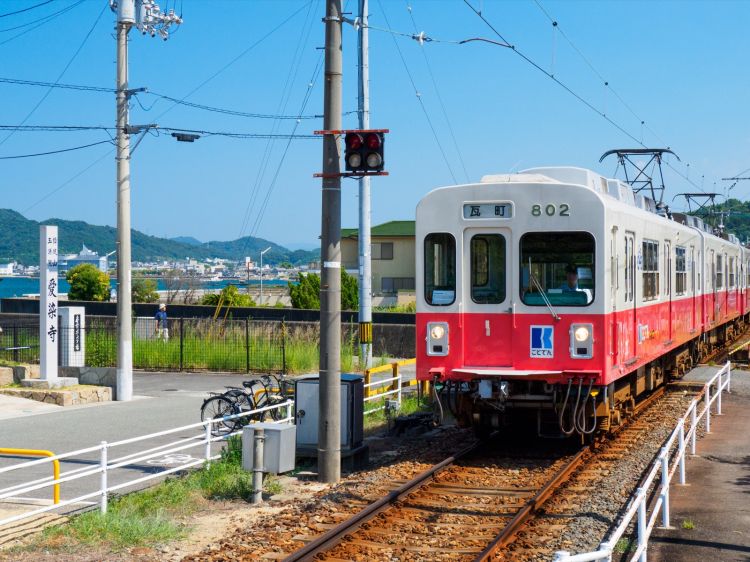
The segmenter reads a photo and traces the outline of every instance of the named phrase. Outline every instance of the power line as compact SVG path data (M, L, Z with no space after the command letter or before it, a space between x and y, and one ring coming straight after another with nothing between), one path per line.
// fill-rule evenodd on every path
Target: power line
M45 0L45 1L35 5L22 9L11 12L3 13L5 14L0 14L0 18L2 18L30 11L39 7L43 6L52 2L54 0Z
M81 5L86 0L79 0L79 1L53 14L39 20L37 24L1 42L0 41L0 46L4 45L32 31L52 21L58 17Z
M428 112L422 99L421 94L416 86L412 75L396 39L394 35L391 35L394 44L413 88L418 101L420 105L440 151L445 164L454 183L458 183L451 167L444 149L440 141ZM382 12L387 25L390 27L390 23L381 1L378 0L378 4Z
M179 100L184 101L239 60L263 42L281 28L303 10L307 6L313 2L313 0L308 0L308 2L299 7L272 29L249 46L227 63L218 70L195 87ZM173 105L167 108L155 118L158 119L173 109L177 104L173 102Z
M66 7L56 12L47 15L37 19L23 24L8 28L0 29L0 33L12 31L26 27L34 25L40 22L42 23L46 23L52 19L83 3L86 0L79 0L77 3Z
M94 22L86 34L76 50L56 79L56 83L62 78L79 54L87 42L108 6L108 2L103 2L102 10L99 13ZM49 88L47 91L22 121L21 125L25 124L28 120L44 102L53 90L53 88ZM14 135L15 131L11 131L0 143L0 147Z
M112 144L111 139L97 142L68 148L45 152L29 154L6 156L0 156L0 160L18 159L42 156L51 155L79 150L103 144Z
M68 84L56 82L49 82L29 80L17 79L5 77L0 77L0 83L5 83L15 85L22 85L54 88L63 89L68 89L86 91L102 92L107 93L115 93L117 89L86 85Z
M427 55L423 42L420 42L420 47L423 57L442 111L445 120L448 126L449 131L457 154L465 176L467 184L470 180L460 147L457 141L453 127L444 103ZM417 31L417 27L412 8L408 0L406 0L407 10L410 16L414 28L415 34Z

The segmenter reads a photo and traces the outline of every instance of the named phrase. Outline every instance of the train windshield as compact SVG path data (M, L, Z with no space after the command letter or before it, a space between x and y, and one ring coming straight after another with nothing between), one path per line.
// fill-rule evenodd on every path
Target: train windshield
M525 234L520 241L520 285L521 299L525 304L535 306L586 306L593 302L595 289L594 266L595 241L592 235L586 232L539 232Z
M455 301L456 285L456 245L455 238L449 233L433 233L425 236L424 249L424 295L427 303L434 306L444 306L451 305Z

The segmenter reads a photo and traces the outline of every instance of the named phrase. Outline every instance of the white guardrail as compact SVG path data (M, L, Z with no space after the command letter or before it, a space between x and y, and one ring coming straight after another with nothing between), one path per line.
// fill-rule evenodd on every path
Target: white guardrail
M731 367L728 361L704 386L703 391L692 402L686 413L678 421L677 425L665 443L647 476L629 503L628 508L616 529L600 545L597 551L573 555L566 551L557 551L554 562L590 562L611 561L614 549L634 520L637 539L637 547L628 560L647 561L648 540L661 512L662 527L668 528L670 524L669 486L676 472L681 486L686 483L685 465L689 442L690 455L695 455L697 434L699 423L705 419L705 433L711 433L711 407L716 402L716 414L722 415L722 391L730 392L731 378ZM657 487L653 492L659 494L649 511L649 491L653 485ZM698 411L700 401L704 404L702 410ZM656 477L660 476L660 483L656 483Z
M106 513L109 493L199 465L218 458L221 454L212 454L212 444L242 433L241 429L228 434L214 435L213 426L232 419L256 415L273 410L283 411L285 417L272 423L292 423L293 401L289 400L282 403L232 415L110 443L103 441L98 445L53 456L0 468L0 474L27 469L48 463L98 453L100 458L94 467L87 466L61 473L58 479L47 477L0 489L0 501L55 485L100 475L97 490L51 505L45 506L0 520L0 526L76 504L89 506L91 498L97 498L101 512ZM113 485L107 483L111 471L169 455L179 462L180 456L174 454L202 446L202 456L181 455L185 462L172 467ZM111 452L120 447L202 427L200 434L109 460Z
M388 378L364 384L364 400L365 406L368 401L382 400L386 397L395 395L399 407L401 406L402 396L402 375L397 369L395 376ZM364 410L364 415L366 415L385 409L387 405L383 404L382 406ZM389 391L378 392L368 396L373 390L387 385L391 387Z

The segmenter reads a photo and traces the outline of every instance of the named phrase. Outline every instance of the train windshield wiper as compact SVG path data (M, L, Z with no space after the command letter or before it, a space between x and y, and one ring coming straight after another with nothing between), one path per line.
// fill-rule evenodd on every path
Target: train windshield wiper
M561 319L552 306L545 292L542 288L540 284L532 272L532 267L531 258L529 258L529 279L539 292L545 304L549 310L552 316L555 321L559 321Z

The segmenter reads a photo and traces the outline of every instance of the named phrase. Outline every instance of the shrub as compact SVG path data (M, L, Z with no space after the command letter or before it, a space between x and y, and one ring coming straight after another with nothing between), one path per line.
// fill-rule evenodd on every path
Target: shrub
M68 296L69 300L94 301L109 301L110 297L110 279L108 274L99 270L97 267L91 264L79 264L68 271L65 278L70 285Z

